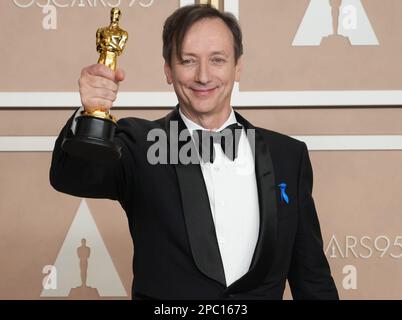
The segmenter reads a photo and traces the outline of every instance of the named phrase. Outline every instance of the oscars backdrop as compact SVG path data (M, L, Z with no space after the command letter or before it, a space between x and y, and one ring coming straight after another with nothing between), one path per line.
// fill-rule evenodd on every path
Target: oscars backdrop
M307 142L314 171L314 196L324 238L324 248L342 299L402 299L402 108L402 2L398 0L220 0L211 2L223 10L230 11L240 19L244 34L244 69L240 84L234 88L233 105L255 125L284 133ZM83 67L99 60L96 50L96 29L109 24L110 9L116 5L122 10L121 25L131 36L117 64L127 72L113 114L119 118L130 116L156 119L166 114L177 102L171 87L164 83L161 34L164 21L177 7L196 2L188 0L6 0L0 2L2 72L0 76L0 274L0 299L130 299L132 275L131 264L135 249L132 244L125 215L119 203L107 200L81 199L59 193L50 187L48 174L55 137L80 103L77 80ZM292 299L288 288L284 298Z

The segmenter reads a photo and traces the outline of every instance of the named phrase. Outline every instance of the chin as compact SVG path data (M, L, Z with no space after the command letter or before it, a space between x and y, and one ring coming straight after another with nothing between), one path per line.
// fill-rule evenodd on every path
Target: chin
M215 104L211 102L205 101L195 101L190 104L190 108L194 111L198 113L209 113L215 109L216 109Z

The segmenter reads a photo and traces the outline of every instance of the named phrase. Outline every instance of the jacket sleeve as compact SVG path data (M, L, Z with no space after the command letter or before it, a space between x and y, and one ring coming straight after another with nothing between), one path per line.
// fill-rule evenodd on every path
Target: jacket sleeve
M339 299L337 290L331 274L329 265L323 250L323 242L318 218L313 198L312 199L313 177L312 168L306 144L303 142L302 152L299 169L298 194L298 223L296 236L294 244L288 279L292 294L294 299Z
M72 156L62 150L61 146L64 139L67 135L72 134L72 125L75 120L75 116L79 110L77 110L61 131L55 143L53 152L49 177L51 186L58 191L76 196L90 198L106 198L119 201L126 187L126 177L122 163L123 159L110 164L105 164L95 163L85 159ZM121 143L118 138L115 143Z

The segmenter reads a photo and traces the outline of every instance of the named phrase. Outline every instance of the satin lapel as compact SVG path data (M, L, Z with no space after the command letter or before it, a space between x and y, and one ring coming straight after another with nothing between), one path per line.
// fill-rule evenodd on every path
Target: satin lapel
M237 121L241 123L246 129L255 129L255 150L254 154L255 162L256 179L257 183L260 214L260 225L259 236L249 271L241 278L228 287L227 291L230 292L242 291L253 288L260 283L268 272L272 264L274 255L277 230L277 208L275 192L275 176L270 151L267 142L261 129L253 127L250 123L237 113L236 114ZM248 139L252 138L252 135L248 134Z
M215 228L209 203L208 195L200 166L199 164L192 164L184 165L179 163L174 165L176 172L181 195L182 207L189 241L193 257L197 267L208 277L215 280L226 287L225 275L217 240ZM178 127L179 133L183 130L187 130L182 120L177 108L166 117L166 129L168 133L172 121L178 121ZM178 146L181 147L182 143L179 142Z

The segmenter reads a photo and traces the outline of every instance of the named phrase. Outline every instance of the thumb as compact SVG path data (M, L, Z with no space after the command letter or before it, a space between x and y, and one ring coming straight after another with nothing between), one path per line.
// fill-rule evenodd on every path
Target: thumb
M118 82L123 81L125 78L125 74L124 70L120 69L117 69L115 73L115 81Z

